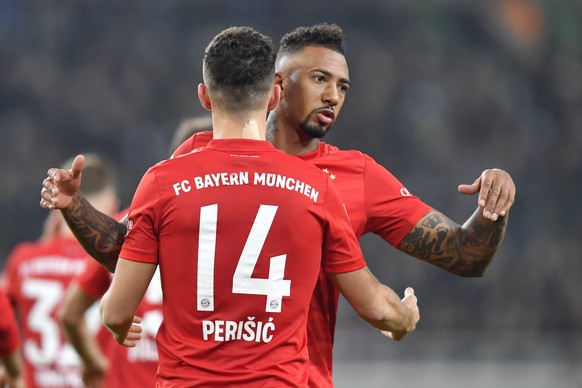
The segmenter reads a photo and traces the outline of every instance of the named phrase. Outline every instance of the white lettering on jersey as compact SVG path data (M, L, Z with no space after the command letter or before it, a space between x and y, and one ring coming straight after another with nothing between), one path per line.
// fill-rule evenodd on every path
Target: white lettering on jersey
M313 202L317 202L319 192L309 185L301 181L278 174L266 173L254 173L254 184L258 185L281 188L298 192L310 198Z
M269 343L273 338L276 327L271 316L267 322L255 321L255 317L248 316L246 321L213 320L202 320L202 334L205 341L213 340L219 342L225 342L239 340L250 342L258 342Z
M203 189L222 186L227 186L246 185L251 184L248 172L236 172L232 173L222 172L202 175L194 177L191 182L187 180L183 180L172 184L172 188L176 196L190 192L193 186L198 190ZM311 199L316 204L320 193L308 184L297 179L278 174L270 173L254 173L252 184L256 186L264 186L280 188L300 193Z
M22 264L18 269L19 273L22 277L29 277L37 275L52 275L73 276L83 272L86 268L87 264L86 260L79 258L68 258L60 256L41 256Z

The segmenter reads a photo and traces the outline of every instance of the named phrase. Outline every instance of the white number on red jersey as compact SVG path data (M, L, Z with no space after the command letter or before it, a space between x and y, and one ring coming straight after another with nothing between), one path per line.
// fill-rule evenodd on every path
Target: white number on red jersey
M23 344L23 353L30 362L36 365L49 365L54 363L64 366L79 366L80 360L76 352L68 342L63 343L60 327L53 317L53 313L63 298L65 290L63 285L58 281L38 279L25 279L22 284L22 292L25 297L33 299L34 303L27 317L27 325L30 330L39 334L39 343L34 339L26 339ZM98 313L98 305L88 310L86 314L87 324L91 333L96 333L100 327L100 319Z
M284 280L284 275L286 260L286 254L270 258L269 278L253 278L252 274L273 221L278 207L269 205L261 205L259 209L240 257L233 278L233 293L240 294L266 295L266 312L281 312L282 296L290 296L291 280ZM217 229L218 204L201 207L200 217L199 248L198 252L197 305L198 311L214 311L214 269Z

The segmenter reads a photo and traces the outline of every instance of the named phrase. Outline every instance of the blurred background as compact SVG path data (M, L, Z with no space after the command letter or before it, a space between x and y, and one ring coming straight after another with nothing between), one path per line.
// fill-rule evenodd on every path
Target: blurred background
M352 85L340 117L326 141L346 149L358 149L374 157L419 197L460 224L476 209L476 198L457 194L457 184L473 182L485 168L497 167L509 171L519 190L504 243L483 279L462 279L399 253L375 236L365 236L361 242L370 265L380 279L402 293L406 285L415 287L423 317L415 333L402 342L390 342L358 318L343 301L337 327L335 379L337 387L492 387L582 387L582 220L582 0L511 0L319 1L310 0L70 1L0 1L0 161L3 185L0 195L0 270L17 241L38 239L46 213L37 205L46 170L81 152L100 152L117 165L122 189L121 207L128 206L139 179L150 165L168 156L171 136L182 119L205 114L196 96L204 47L215 34L230 25L250 25L277 40L296 26L325 22L340 24L346 35Z

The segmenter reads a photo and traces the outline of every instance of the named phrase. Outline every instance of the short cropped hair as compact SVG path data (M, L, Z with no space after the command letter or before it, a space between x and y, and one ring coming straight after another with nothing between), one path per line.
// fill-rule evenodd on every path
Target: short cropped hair
M345 55L346 46L344 39L344 34L342 28L335 24L320 23L309 27L299 27L283 36L279 45L278 58L287 54L291 54L301 50L307 46L319 46L324 47L339 53Z
M274 84L274 66L276 54L270 37L264 35L249 27L230 27L220 33L210 42L205 51L203 62L203 76L210 95L216 104L233 113L241 113L257 110L270 93Z

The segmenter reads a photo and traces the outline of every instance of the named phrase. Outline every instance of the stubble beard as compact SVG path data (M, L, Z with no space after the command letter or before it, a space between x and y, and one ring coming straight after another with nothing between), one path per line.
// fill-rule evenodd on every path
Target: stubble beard
M300 123L300 127L303 132L310 138L315 138L320 139L324 137L332 126L326 127L318 123L317 124L313 124L309 122L309 118L307 118L302 122Z

